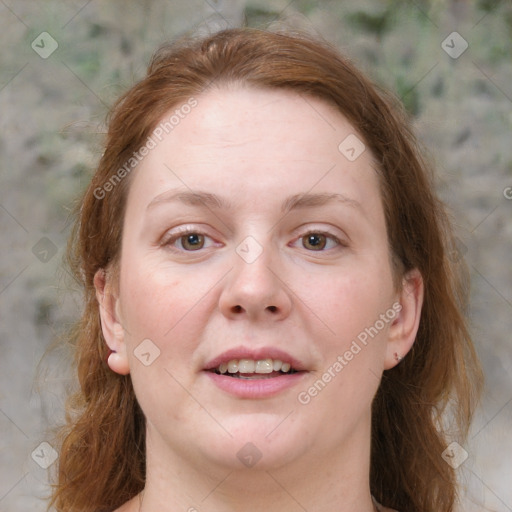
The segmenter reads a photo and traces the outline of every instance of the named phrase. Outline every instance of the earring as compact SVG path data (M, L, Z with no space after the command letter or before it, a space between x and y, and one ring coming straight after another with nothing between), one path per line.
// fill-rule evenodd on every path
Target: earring
M403 360L403 357L396 352L395 351L394 356L396 360L396 361L401 362L399 361Z

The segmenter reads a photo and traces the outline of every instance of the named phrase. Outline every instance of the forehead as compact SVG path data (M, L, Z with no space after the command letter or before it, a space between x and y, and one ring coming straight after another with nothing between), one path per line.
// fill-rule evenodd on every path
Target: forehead
M310 147L313 143L318 149L316 156L321 152L325 152L325 159L338 151L338 139L355 132L349 122L330 105L318 99L299 94L291 90L254 88L242 86L231 85L214 89L197 98L197 107L171 132L177 146L185 139L187 148L192 152L194 147L208 148L210 146L230 148L235 155L248 149L254 150L263 149L268 150L261 153L253 152L252 157L264 160L269 150L275 151L271 156L297 160L311 157ZM181 151L176 157L176 162L186 162L193 155L186 151Z
M374 195L378 187L376 174L373 169L370 151L365 150L355 159L347 158L345 140L359 153L364 146L354 128L335 108L323 101L286 90L264 89L236 86L227 86L211 90L195 98L195 106L173 116L173 124L165 124L181 105L162 116L160 135L155 146L138 166L131 188L148 204L154 197L167 189L179 187L218 191L252 200L257 196L261 202L284 195L298 194L310 191L347 193L360 202L369 193Z

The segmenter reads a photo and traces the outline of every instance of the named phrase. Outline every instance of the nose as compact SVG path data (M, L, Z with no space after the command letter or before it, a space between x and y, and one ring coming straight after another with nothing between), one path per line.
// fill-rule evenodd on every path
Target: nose
M231 319L245 319L253 321L275 321L284 319L290 314L292 306L292 299L291 292L278 272L272 269L270 265L269 250L265 249L255 261L247 260L237 254L234 255L234 268L229 274L219 299L219 307L224 316Z

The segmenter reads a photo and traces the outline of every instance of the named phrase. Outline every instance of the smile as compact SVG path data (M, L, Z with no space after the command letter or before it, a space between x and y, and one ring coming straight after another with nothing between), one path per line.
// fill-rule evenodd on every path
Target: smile
M258 360L248 359L231 359L230 361L222 363L215 368L211 370L219 375L224 375L235 378L244 379L261 379L274 378L286 374L296 373L296 370L292 367L290 363L275 359L267 358Z

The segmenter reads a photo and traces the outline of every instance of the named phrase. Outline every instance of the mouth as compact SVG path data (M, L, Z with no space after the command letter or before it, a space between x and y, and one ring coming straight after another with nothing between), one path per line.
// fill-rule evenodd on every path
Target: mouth
M238 347L227 351L211 360L203 369L205 375L210 377L211 382L223 391L238 398L251 399L261 399L273 397L297 385L309 372L308 368L299 360L275 347L270 346L258 348Z
M222 362L217 367L207 370L218 375L224 375L232 378L248 380L275 378L284 375L289 375L300 371L292 367L291 363L283 361L279 359L266 358L257 360L251 359L232 359L226 362Z

